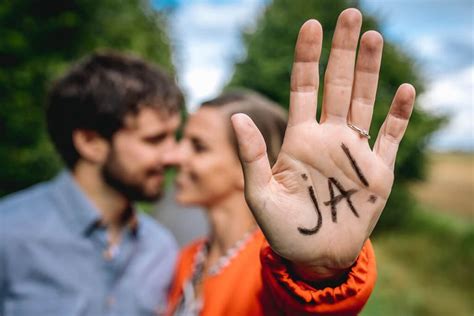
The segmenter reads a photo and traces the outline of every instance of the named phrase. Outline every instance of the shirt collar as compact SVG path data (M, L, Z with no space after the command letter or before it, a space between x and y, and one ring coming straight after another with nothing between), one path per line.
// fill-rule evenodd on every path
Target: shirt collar
M101 221L100 214L96 207L81 189L72 175L68 170L63 170L52 182L53 194L55 201L59 203L61 212L64 214L67 220L71 225L75 229L81 234L88 235L101 225ZM138 217L134 209L132 215L127 222L126 228L130 230L133 235L136 236L139 228L138 221Z

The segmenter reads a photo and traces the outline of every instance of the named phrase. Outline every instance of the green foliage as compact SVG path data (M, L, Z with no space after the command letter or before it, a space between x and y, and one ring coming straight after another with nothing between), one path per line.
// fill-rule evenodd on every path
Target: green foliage
M384 234L375 236L372 240L377 254L378 278L375 289L361 315L471 315L474 308L473 294L474 290L474 279L471 268L474 264L474 226L471 222L452 216L450 209L443 212L436 212L419 204L411 214L408 222L402 229L392 230Z
M302 0L274 0L266 9L254 32L243 34L247 49L246 58L235 65L235 72L228 87L243 86L260 92L279 103L287 107L289 96L289 82L295 42L300 27L307 19L316 18L323 25L324 37L319 75L323 78L327 64L332 38L339 13L348 7L359 7L358 1L343 0L339 1L323 0L314 1ZM425 149L429 136L439 127L443 120L429 115L415 106L409 127L399 150L395 170L397 180L380 222L380 227L390 227L399 225L412 208L412 200L406 186L407 181L423 178L426 162ZM395 92L399 85L405 82L410 82L416 87L418 95L423 92L424 86L415 64L408 55L391 43L385 41L384 51L377 97L370 134L376 136L378 131L384 120ZM380 28L376 18L364 15L363 31ZM319 90L319 100L322 100L323 81ZM372 146L376 137L372 137Z
M102 49L115 49L133 53L159 64L167 70L172 72L171 54L168 40L164 31L164 18L151 9L149 2L144 0L73 0L69 1L53 0L17 0L0 2L0 83L0 196L15 191L51 177L60 167L61 163L48 140L43 116L46 90L52 79L56 77L77 59L95 50Z

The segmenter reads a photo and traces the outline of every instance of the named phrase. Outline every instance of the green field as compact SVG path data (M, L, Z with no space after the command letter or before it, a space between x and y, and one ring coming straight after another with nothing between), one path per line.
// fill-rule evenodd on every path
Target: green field
M418 199L420 206L410 219L409 223L400 230L378 234L372 238L376 253L378 268L378 281L374 292L362 314L369 315L474 315L474 227L473 223L474 183L474 156L463 154L436 154L431 157L432 162L428 175L427 182L413 185L413 191Z

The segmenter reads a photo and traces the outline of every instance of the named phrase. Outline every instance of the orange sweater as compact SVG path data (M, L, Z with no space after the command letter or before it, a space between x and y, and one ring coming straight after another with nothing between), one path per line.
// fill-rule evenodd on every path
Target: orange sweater
M204 305L201 312L203 316L281 315L356 315L366 303L375 284L376 274L375 258L370 241L366 242L356 262L351 269L345 282L334 288L329 287L317 289L301 281L296 280L291 277L284 260L271 250L260 230L255 235L234 259L217 275L203 277L203 287ZM196 253L204 241L200 239L182 250L169 296L169 306L168 315L172 315L178 304L182 295L182 286L191 277Z

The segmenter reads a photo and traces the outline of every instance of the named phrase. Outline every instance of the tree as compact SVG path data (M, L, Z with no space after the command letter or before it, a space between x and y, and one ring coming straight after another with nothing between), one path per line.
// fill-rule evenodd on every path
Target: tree
M360 7L358 1L344 0L337 1L325 0L312 1L304 0L274 0L266 9L254 31L243 35L247 51L246 57L235 65L235 71L227 88L239 86L253 89L262 93L287 108L289 97L289 82L295 41L300 27L307 19L315 18L321 22L324 32L324 37L320 68L320 77L324 75L328 59L332 38L339 13L348 7ZM410 124L400 147L395 168L396 179L392 193L378 226L379 229L389 226L395 226L407 218L415 203L407 188L407 183L411 180L423 178L426 163L425 150L429 137L443 122L442 118L431 116L416 106ZM404 82L411 82L416 88L418 94L422 93L424 88L422 79L419 75L415 64L407 54L390 42L385 41L379 85L370 134L376 135L385 117L397 87ZM376 18L364 15L363 31L380 28ZM320 81L319 100L322 100L323 80ZM376 140L373 136L371 144Z
M44 104L47 88L51 81L77 59L97 49L114 49L130 52L143 57L160 65L169 71L172 71L171 55L169 43L164 31L164 18L154 11L147 0L72 0L68 1L54 0L17 0L0 2L0 83L0 196L13 192L49 178L57 171L61 164L48 139L44 121Z

